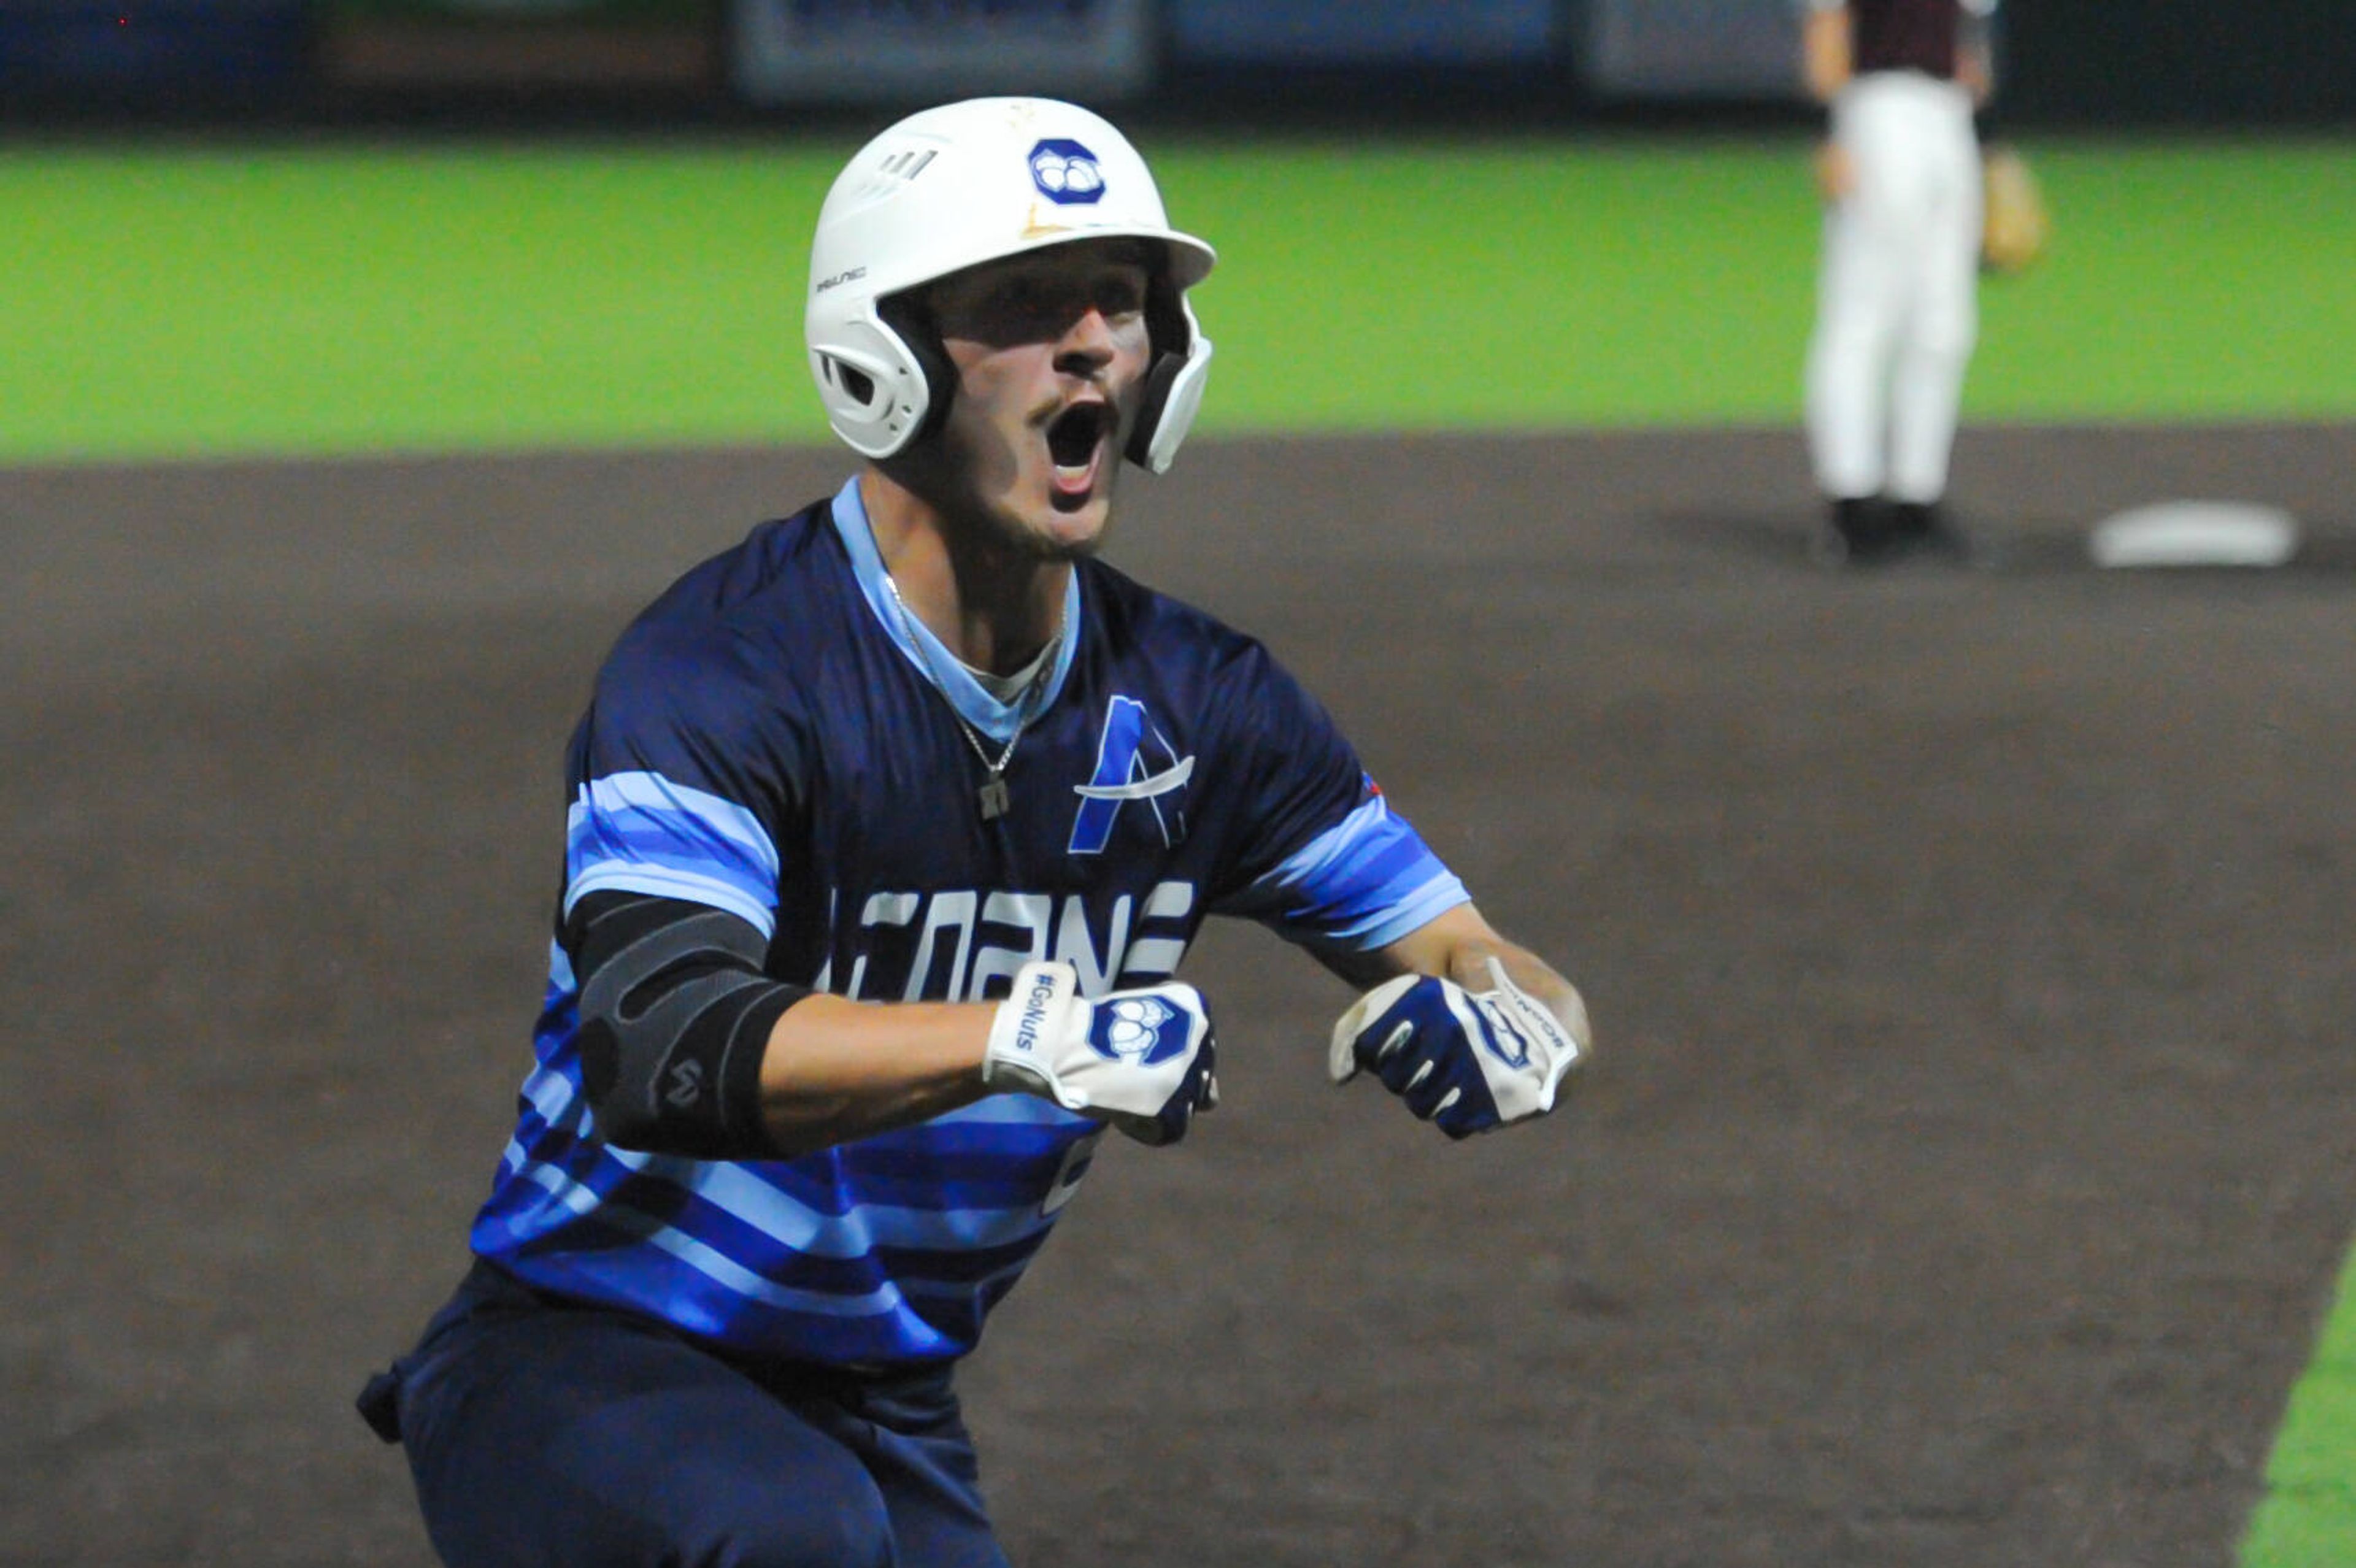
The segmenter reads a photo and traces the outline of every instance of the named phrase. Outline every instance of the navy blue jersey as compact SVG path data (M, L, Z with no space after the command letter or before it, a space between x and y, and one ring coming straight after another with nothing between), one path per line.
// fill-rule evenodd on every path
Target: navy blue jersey
M601 889L692 900L736 913L765 934L771 976L869 1001L996 999L1032 959L1070 962L1088 996L1170 977L1207 914L1248 915L1301 942L1364 950L1394 941L1466 899L1462 886L1385 802L1329 718L1258 643L1092 560L1073 573L1063 640L1006 767L1009 809L986 821L976 802L986 770L948 709L953 701L995 755L1014 734L1018 711L989 696L915 620L896 614L854 481L830 502L759 529L677 582L619 639L573 741L563 911ZM602 1142L582 1088L574 976L557 945L518 1125L472 1235L475 1250L542 1288L638 1310L745 1352L859 1363L948 1358L972 1349L988 1309L1012 1286L1085 1169L1102 1126L1028 1094L997 1095L929 1122L785 1161L711 1161L618 1150Z

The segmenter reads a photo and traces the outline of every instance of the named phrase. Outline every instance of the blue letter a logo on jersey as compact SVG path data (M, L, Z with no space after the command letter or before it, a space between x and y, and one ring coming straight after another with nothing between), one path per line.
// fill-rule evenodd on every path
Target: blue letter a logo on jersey
M1104 850L1124 807L1134 805L1150 813L1165 848L1183 839L1183 791L1194 770L1194 757L1179 757L1172 741L1150 722L1143 702L1117 694L1108 700L1093 777L1088 784L1074 786L1082 800L1068 847L1070 854L1096 854Z

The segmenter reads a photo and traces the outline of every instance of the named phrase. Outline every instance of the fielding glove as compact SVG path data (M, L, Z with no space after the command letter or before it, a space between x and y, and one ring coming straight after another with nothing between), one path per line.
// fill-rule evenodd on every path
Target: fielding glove
M1983 269L2003 275L2024 272L2042 256L2048 245L2051 223L2041 187L2019 154L2006 146L1989 148L1983 159L1984 200L1981 258Z
M1487 960L1494 988L1475 994L1445 978L1411 975L1394 978L1366 993L1336 1022L1328 1067L1336 1084L1346 1083L1361 1070L1372 1072L1419 1117L1435 1122L1451 1138L1461 1138L1550 1112L1562 1077L1581 1059L1580 1046L1550 1010L1510 982L1500 960Z
M1215 1104L1215 1041L1207 1008L1194 987L1176 982L1087 999L1078 996L1076 971L1068 964L1033 961L1016 973L1011 996L999 1006L986 1049L983 1079L995 1087L1036 1094L1072 1111L1103 1119L1138 1141L1156 1147L1183 1137L1194 1111Z

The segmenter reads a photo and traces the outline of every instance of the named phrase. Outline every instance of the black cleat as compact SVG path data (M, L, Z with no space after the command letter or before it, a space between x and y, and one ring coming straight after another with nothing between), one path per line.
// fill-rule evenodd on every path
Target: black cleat
M1900 541L1888 511L1877 497L1851 497L1833 500L1829 507L1827 528L1819 538L1817 556L1827 564L1835 566L1861 567L1881 564L1900 554Z
M1976 553L1973 540L1953 523L1937 502L1898 502L1891 503L1889 509L1890 533L1897 552L1915 558L1961 564L1972 562Z

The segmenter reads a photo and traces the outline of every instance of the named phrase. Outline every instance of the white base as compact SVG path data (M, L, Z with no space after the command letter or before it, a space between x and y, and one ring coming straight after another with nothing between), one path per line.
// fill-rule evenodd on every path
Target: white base
M2087 543L2094 564L2104 568L2207 567L2272 568L2286 565L2297 552L2300 533L2295 518L2279 508L2242 502L2176 500L2135 508L2106 518L2092 530Z

